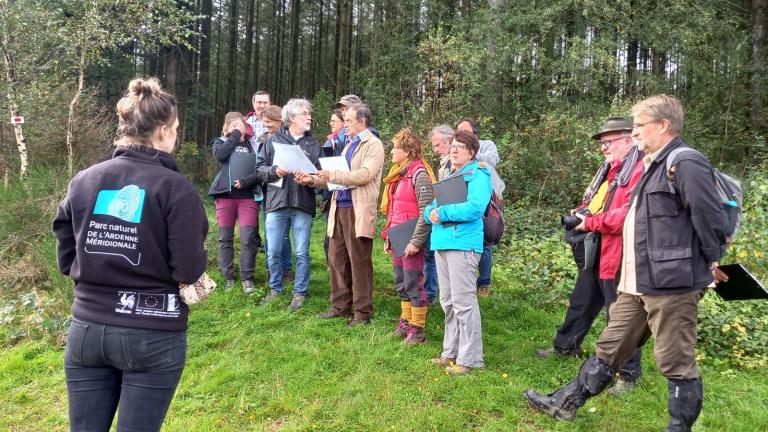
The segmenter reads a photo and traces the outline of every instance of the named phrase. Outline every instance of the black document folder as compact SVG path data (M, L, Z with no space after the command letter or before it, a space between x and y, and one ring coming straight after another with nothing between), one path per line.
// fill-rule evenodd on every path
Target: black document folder
M463 175L457 175L433 184L433 192L438 205L441 206L448 204L454 204L466 202L468 197L467 186ZM457 222L452 222L448 221L442 223L444 227L449 227L457 224Z
M728 275L729 279L727 282L718 282L715 288L715 292L727 301L734 300L768 299L768 292L758 280L741 264L720 265L718 268Z
M389 239L391 248L395 253L398 258L404 256L406 248L411 239L416 227L419 217L417 217L387 229L387 238Z

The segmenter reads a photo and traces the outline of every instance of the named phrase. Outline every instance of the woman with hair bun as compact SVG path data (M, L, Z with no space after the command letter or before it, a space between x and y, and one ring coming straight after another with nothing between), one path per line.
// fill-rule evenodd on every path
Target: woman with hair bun
M112 158L82 171L73 178L52 226L57 242L57 260L62 273L71 277L75 283L72 316L64 357L69 403L70 431L108 431L118 408L117 430L156 431L160 429L185 365L188 307L180 300L179 285L195 283L203 274L207 263L204 243L209 225L201 200L191 182L179 173L173 155L179 123L175 98L161 89L159 80L132 79L124 96L116 105L119 120L117 146Z

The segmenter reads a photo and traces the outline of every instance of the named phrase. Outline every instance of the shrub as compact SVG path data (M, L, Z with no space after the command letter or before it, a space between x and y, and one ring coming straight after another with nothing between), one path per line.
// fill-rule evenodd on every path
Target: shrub
M708 293L700 303L699 331L700 357L703 361L716 363L725 362L744 367L768 367L768 301L736 301L726 302L713 293ZM764 282L768 274L768 235L768 212L765 207L768 202L768 180L765 176L768 171L767 165L753 171L743 184L745 198L743 223L735 242L729 248L723 263L740 262L760 280Z

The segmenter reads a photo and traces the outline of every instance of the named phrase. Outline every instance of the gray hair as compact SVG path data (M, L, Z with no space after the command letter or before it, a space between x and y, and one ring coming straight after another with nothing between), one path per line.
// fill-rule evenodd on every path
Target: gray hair
M449 125L445 124L441 124L434 127L430 132L428 138L430 139L436 134L440 134L443 142L449 142L453 138L455 134L453 129Z
M300 114L305 109L310 112L312 111L312 107L311 102L305 99L295 98L289 100L285 105L282 110L282 117L284 125L287 127L291 125L293 117Z
M371 112L367 105L361 104L363 105L358 105L349 107L349 110L352 110L355 114L356 120L365 122L366 127L369 127L371 123Z

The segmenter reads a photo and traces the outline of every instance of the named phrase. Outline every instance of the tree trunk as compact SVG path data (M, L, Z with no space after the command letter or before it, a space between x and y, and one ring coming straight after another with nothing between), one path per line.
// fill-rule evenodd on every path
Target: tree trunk
M285 0L280 0L280 16L279 20L278 42L276 52L277 57L275 67L275 73L277 77L277 83L275 92L276 94L276 100L281 104L285 103L284 92L284 55L286 18L286 4Z
M334 52L332 60L333 60L332 79L334 99L340 95L340 93L337 85L339 65L341 23L342 19L340 5L343 0L336 0L336 22L334 40ZM329 15L330 13L330 6L329 8Z
M664 51L654 48L652 51L652 74L657 80L661 80L665 78L666 70L666 54Z
M314 97L317 89L319 79L323 74L323 67L322 54L324 33L323 30L324 6L324 0L319 0L319 21L316 34L316 48L314 54L315 58L314 62L314 70L311 83L310 84L310 97Z
M291 34L290 53L291 51L289 70L288 97L294 97L296 86L296 74L299 64L298 60L299 42L299 28L300 8L301 0L291 0Z
M74 150L73 146L74 134L74 130L76 122L77 110L81 96L83 91L86 61L87 44L86 44L85 40L80 48L80 57L78 67L78 85L74 96L69 106L66 141L67 153L67 164L68 176L71 178L73 174L74 166Z
M256 0L250 0L248 4L247 12L246 31L244 59L244 66L243 77L245 81L241 98L241 104L246 108L244 112L250 111L250 96L253 92L253 82L249 82L248 78L251 74L251 58L253 43L253 25L255 4Z
M230 0L229 32L230 30L229 44L227 93L226 104L226 112L235 108L235 92L237 73L237 52L238 30L238 0Z
M214 117L217 121L223 117L221 110L222 105L221 100L221 88L220 84L222 59L221 57L222 35L222 18L221 9L217 9L217 16L216 51L216 63L215 98Z
M351 47L351 34L352 24L351 20L352 6L352 0L338 0L338 14L339 22L337 23L338 35L338 55L336 81L336 91L337 95L342 95L348 92L349 88L349 70L351 57L350 53Z
M763 84L765 68L766 14L766 7L768 7L768 0L752 0L751 8L752 26L752 49L751 68L750 91L750 114L753 130L758 132L764 129L762 120L763 110Z
M201 36L199 52L199 70L197 86L198 119L197 122L197 140L198 150L201 157L198 158L198 166L195 175L195 179L199 181L204 180L207 175L205 171L205 158L202 156L208 153L207 144L210 137L209 129L211 108L210 103L209 72L210 74L210 47L212 4L212 0L201 0L200 14L202 15L200 30Z
M257 92L260 88L259 82L260 74L260 56L261 34L261 27L259 24L260 11L260 7L261 1L257 0L256 5L256 15L255 20L256 24L255 41L255 55L253 73L253 78L254 88ZM249 102L251 100L249 97Z
M628 42L627 57L626 73L625 92L624 90L625 96L630 97L635 94L635 84L637 68L637 60L639 44L637 39L633 39Z
M18 108L18 97L16 93L16 85L18 81L15 60L10 50L11 42L11 36L3 31L2 40L2 46L1 46L6 67L6 75L8 84L7 95L11 116L14 117L21 115ZM15 138L20 159L20 178L26 177L28 170L28 156L26 142L23 133L23 128L21 124L15 123L13 127Z

